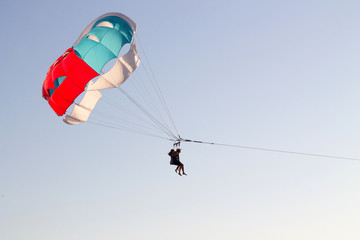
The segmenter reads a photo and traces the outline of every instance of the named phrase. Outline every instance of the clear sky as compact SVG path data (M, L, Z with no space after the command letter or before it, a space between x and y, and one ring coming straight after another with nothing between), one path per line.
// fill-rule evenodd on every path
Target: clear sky
M273 240L320 240L360 240L360 161L323 158L190 143L184 144L181 157L189 176L177 176L167 154L173 143L168 141L89 124L78 126L65 125L52 111L41 95L41 87L48 68L63 52L71 46L88 23L106 12L122 12L138 23L138 34L180 134L185 138L239 145L349 157L360 158L360 94L360 0L249 1L235 0L129 1L95 0L31 1L3 0L0 4L0 16L2 25L0 66L2 71L0 102L0 239L9 240L95 240L142 239Z

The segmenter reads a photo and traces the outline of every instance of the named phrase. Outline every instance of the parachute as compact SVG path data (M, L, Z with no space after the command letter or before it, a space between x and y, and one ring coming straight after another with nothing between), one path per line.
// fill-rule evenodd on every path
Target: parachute
M98 125L136 133L169 140L175 142L174 147L178 147L181 142L205 144L275 152L292 154L360 161L360 158L351 158L339 156L325 155L301 152L219 143L193 140L180 137L172 117L157 82L156 78L144 53L145 61L149 65L143 64L146 75L146 81L140 82L136 90L143 101L143 105L126 91L120 87L140 65L140 59L134 36L137 29L136 23L126 16L120 13L107 13L93 20L80 35L72 47L71 47L50 66L42 86L42 95L56 114L63 117L64 122L71 125L87 122L91 113L97 113L95 107L100 99L117 109L131 116L132 120L125 120L113 115L102 112L97 112L101 119L93 123ZM125 108L117 101L112 101L104 96L100 91L111 88L116 88L142 112L142 117ZM107 72L103 66L115 62ZM121 52L125 45L129 46L128 50L121 56ZM163 117L161 110L167 115L167 119ZM160 109L155 105L160 104L164 107ZM152 86L153 92L148 91Z
M68 124L75 124L86 122L95 106L102 96L100 90L119 87L123 83L124 83L140 64L140 60L135 42L134 36L137 27L136 23L126 16L120 13L107 13L97 18L89 24L81 34L72 47L65 51L65 53L55 61L48 70L46 78L43 83L42 92L43 98L47 100L50 106L55 113L60 116L64 116L63 121ZM115 65L106 73L102 72L104 65L113 59L117 59ZM120 51L125 44L130 44L129 50L123 56L118 57ZM82 100L78 103L73 102L84 92ZM66 113L71 105L73 109L71 113ZM95 82L92 80L97 77Z

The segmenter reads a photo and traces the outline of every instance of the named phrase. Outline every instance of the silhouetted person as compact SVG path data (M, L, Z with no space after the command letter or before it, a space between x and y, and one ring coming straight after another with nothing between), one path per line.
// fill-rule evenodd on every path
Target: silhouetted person
M181 149L177 149L176 151L173 149L172 148L168 154L171 158L170 163L172 165L177 165L175 172L179 174L180 176L184 175L188 175L184 172L184 164L181 164L179 155L181 151ZM182 175L181 173L182 170Z

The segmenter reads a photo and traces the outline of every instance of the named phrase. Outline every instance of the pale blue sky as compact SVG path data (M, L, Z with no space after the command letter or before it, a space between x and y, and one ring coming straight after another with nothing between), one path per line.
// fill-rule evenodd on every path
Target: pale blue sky
M126 14L138 24L138 36L142 43L182 137L232 144L359 158L360 126L359 104L360 100L360 46L360 2L355 0L331 1L192 1L188 0L178 1L6 1L0 3L0 16L2 24L0 65L2 70L2 84L0 124L0 239L13 240L79 240L151 239L264 240L317 240L360 239L360 162L275 153L197 144L183 144L182 160L188 173L187 177L176 176L167 155L171 142L93 125L69 126L53 113L41 95L41 87L48 68L65 50L71 46L88 23L102 14L114 11Z

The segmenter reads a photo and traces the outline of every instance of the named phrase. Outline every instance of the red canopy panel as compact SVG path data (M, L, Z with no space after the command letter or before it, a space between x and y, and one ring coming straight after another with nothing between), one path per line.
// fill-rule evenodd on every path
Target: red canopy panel
M44 98L48 101L50 105L57 115L61 116L65 113L67 109L74 101L85 89L86 84L95 77L100 75L95 71L80 58L77 56L72 48L70 48L50 67L43 85L42 93ZM66 77L61 83L57 88L55 82L55 80L61 77Z

